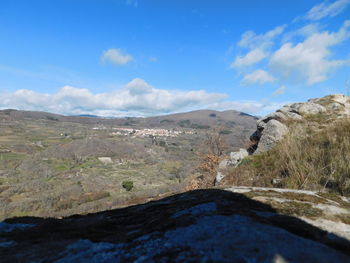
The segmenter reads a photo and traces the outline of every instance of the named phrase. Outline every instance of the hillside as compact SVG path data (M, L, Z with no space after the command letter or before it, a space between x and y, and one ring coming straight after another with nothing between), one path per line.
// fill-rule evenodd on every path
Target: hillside
M143 118L139 117L110 118L106 118L95 116L91 116L87 115L83 116L67 116L44 112L26 111L10 109L0 110L0 116L4 117L7 116L13 120L31 119L36 120L51 120L84 124L92 124L127 126L148 128L157 127L173 128L176 127L186 127L191 128L191 124L196 127L201 125L206 126L212 126L221 125L229 127L242 126L249 128L254 128L254 122L257 118L251 115L233 110L223 111L223 112L211 110L200 110L189 112Z
M0 112L0 219L23 215L42 216L63 216L79 213L93 212L117 207L147 199L165 192L177 192L185 187L188 178L197 173L199 154L206 149L207 133L218 133L226 143L229 152L242 146L254 129L256 118L236 111L217 112L213 111L201 111L146 118L134 118L106 119L94 117L68 116L39 112L4 110ZM125 185L133 186L129 192Z
M8 169L0 186L4 221L0 223L0 250L3 262L230 262L350 262L350 205L349 192L350 168L349 163L350 143L350 98L343 95L332 95L322 98L288 105L256 121L256 127L246 138L247 143L237 152L225 151L227 158L217 157L221 162L212 170L216 172L216 186L187 192L193 181L207 177L214 182L215 173L200 173L198 156L200 145L207 133L203 127L185 127L189 122L215 125L203 116L223 119L231 114L205 111L167 116L182 127L180 134L171 129L166 137L154 141L154 136L142 136L150 129L131 128L129 134L121 133L125 127L120 129L50 120L21 120L26 124L22 138L28 138L28 131L45 132L50 135L53 131L45 125L50 124L56 129L71 127L73 133L55 141L50 136L35 146L40 148L33 156L11 160L12 149L16 149L17 153L26 151L21 148L12 147L2 148L2 160ZM15 141L13 137L2 137L3 145ZM148 124L160 122L163 117L152 117ZM16 172L10 173L11 167Z

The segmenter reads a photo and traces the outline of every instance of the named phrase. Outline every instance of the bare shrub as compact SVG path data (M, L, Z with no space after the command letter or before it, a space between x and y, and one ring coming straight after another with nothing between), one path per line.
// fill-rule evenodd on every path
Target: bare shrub
M198 171L201 175L190 181L189 186L186 187L191 190L201 188L207 188L213 186L215 182L215 177L217 170L217 168L224 152L227 147L222 137L222 132L221 134L222 129L214 128L209 131L206 135L206 139L202 146L202 150L199 154L200 163L197 168Z

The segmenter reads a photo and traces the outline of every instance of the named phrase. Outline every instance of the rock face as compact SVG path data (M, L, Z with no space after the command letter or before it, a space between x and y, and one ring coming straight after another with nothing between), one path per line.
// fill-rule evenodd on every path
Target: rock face
M349 201L338 197L329 197L313 192L278 189L234 187L221 190L216 189L200 190L185 193L140 205L87 215L74 216L62 219L16 218L0 223L0 244L1 262L125 262L279 262L350 262L350 240Z

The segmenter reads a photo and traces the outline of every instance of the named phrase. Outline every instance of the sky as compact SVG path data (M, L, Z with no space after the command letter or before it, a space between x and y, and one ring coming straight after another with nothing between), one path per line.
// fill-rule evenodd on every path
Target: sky
M147 116L189 111L199 109L227 110L232 109L256 115L264 115L288 103L301 101L336 93L346 94L350 88L350 0L321 1L311 0L133 0L0 0L0 109L10 108L25 110L45 111L69 115L89 114L112 117L129 116Z

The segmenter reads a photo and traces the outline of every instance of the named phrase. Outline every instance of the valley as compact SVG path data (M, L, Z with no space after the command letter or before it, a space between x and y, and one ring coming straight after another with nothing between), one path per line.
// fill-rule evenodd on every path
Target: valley
M0 220L16 216L29 216L58 217L104 210L139 202L165 193L182 191L191 177L196 176L200 153L207 151L205 143L207 134L213 132L220 133L229 152L241 147L255 128L256 117L233 111L223 112L201 111L157 117L109 119L90 117L72 117L39 112L30 112L10 110L2 110L0 117Z

